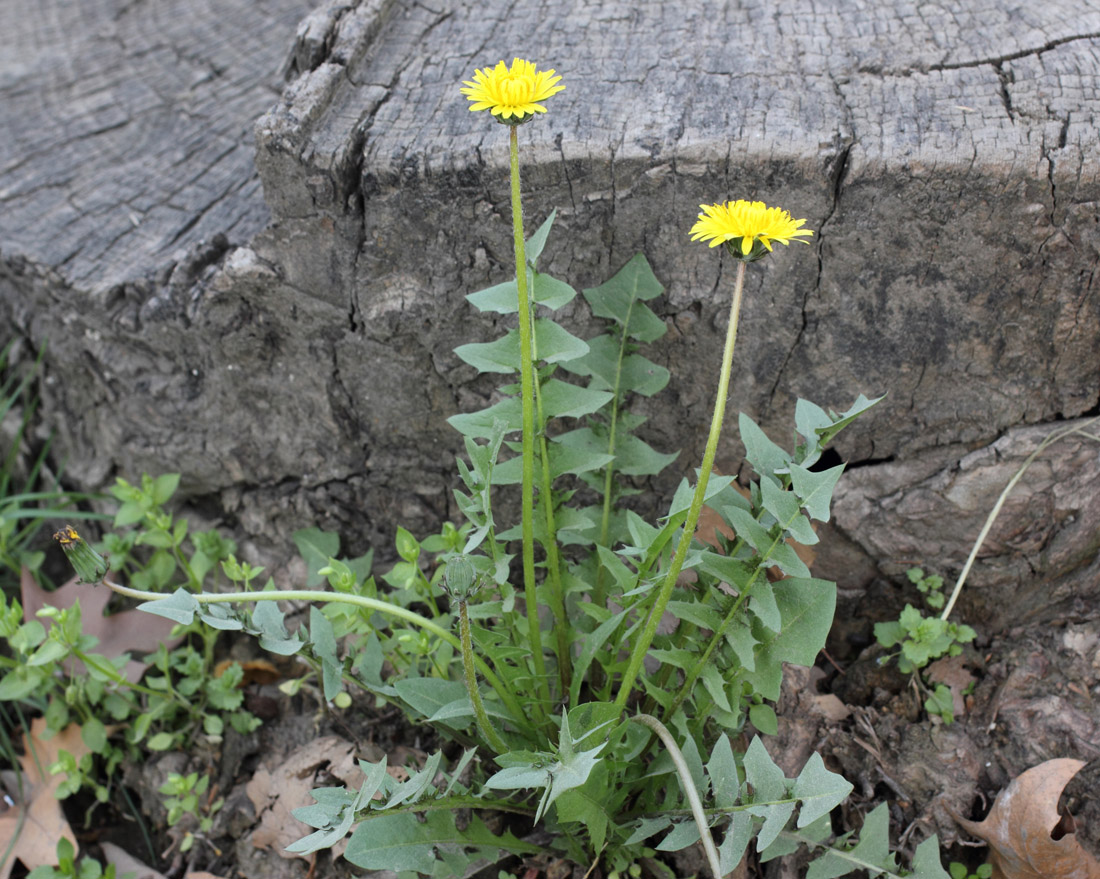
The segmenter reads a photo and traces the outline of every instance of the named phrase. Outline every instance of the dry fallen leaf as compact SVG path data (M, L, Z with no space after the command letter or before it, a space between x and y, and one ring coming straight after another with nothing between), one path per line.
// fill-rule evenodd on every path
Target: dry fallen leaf
M214 677L220 678L230 666L235 664L240 666L243 672L243 676L239 686L244 687L254 683L262 685L276 683L282 679L282 675L272 663L266 660L243 660L227 659L216 664L213 671Z
M143 654L154 652L163 641L170 649L181 642L179 638L170 638L173 621L134 609L104 616L104 611L112 593L106 586L93 586L79 583L75 577L53 592L46 592L40 588L28 570L24 566L21 577L21 597L25 621L35 619L37 612L47 605L60 609L70 608L79 598L81 607L82 629L84 633L98 637L99 643L92 651L113 660L124 653ZM132 659L122 668L122 673L130 683L137 683L147 667L145 663Z
M107 862L116 867L116 875L128 879L166 879L165 875L149 866L120 847L104 840L100 845ZM192 871L184 874L183 879L220 879L222 878L205 871Z
M828 693L826 694L814 694L810 696L811 711L832 722L841 722L851 715L851 709L834 694Z
M61 838L68 839L77 848L76 839L62 811L61 803L54 794L64 779L64 774L50 775L49 767L57 761L60 750L66 750L78 760L90 751L82 740L79 725L71 724L47 740L40 739L47 726L44 718L37 718L32 722L30 736L24 735L24 753L20 758L24 776L23 785L25 800L24 806L17 805L0 816L0 852L5 851L14 838L12 853L0 868L0 879L7 879L15 860L20 860L30 871L37 867L57 864L56 847ZM20 814L25 807L26 814L21 830L19 826Z
M1085 765L1082 761L1063 758L1047 761L1022 773L999 794L988 816L981 823L955 818L964 829L987 842L991 848L990 862L993 867L992 879L1100 879L1100 864L1080 846L1073 832L1062 832L1064 825L1056 809L1060 794L1070 779Z
M164 874L149 866L120 847L108 841L101 841L100 846L108 864L114 865L116 869L116 875L128 877L128 879L167 879Z
M291 810L314 803L310 792L321 785L316 780L317 771L328 763L328 773L342 781L350 789L359 789L365 778L355 761L355 746L337 736L327 736L304 745L294 751L273 772L260 767L246 786L246 792L260 817L259 826L252 832L251 843L258 848L274 847L282 858L312 857L286 852L286 846L312 832L311 828L293 817Z
M926 680L934 684L942 684L948 687L952 696L952 711L955 718L962 718L966 712L966 703L964 694L977 680L975 676L966 666L968 659L964 654L954 656L945 656L930 664L925 671Z

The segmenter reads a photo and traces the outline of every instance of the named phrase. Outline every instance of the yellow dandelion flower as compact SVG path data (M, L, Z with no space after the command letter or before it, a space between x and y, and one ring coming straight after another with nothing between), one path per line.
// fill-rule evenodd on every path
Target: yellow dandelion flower
M814 233L810 230L801 228L806 219L794 220L788 212L777 207L768 207L762 202L738 200L719 204L700 206L702 211L691 230L692 241L709 240L709 246L714 247L725 242L730 253L736 257L750 261L757 259L771 251L773 240L788 246L791 240L800 240L800 236L810 236Z
M464 81L465 88L459 89L473 103L469 109L473 112L488 109L501 121L509 121L514 117L516 122L528 121L523 117L537 113L545 113L546 109L540 102L563 90L565 86L557 85L561 78L555 75L555 70L538 71L534 63L516 57L509 68L502 59L495 67L475 71L473 81Z

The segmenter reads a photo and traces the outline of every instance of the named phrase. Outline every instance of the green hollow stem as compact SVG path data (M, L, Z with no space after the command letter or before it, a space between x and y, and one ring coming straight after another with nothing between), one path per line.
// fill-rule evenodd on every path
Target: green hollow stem
M713 467L724 417L743 290L746 262L738 261L718 388L710 429L698 480L680 540L667 573L639 639L633 647L627 669L621 682L615 705L622 710L626 703L682 569L702 508L706 490Z
M379 600L353 594L308 590L277 590L264 592L190 593L201 604L273 601L283 600L317 602L338 602L381 613L404 620L432 633L458 650L462 650L461 639L432 620L405 608ZM526 722L526 716L516 696L500 679L485 662L475 655L473 659L475 665L486 681L498 694L518 722ZM118 594L144 601L156 601L170 598L165 594L134 589L103 579L102 583Z
M460 620L460 635L465 683L474 711L477 727L486 742L498 755L510 750L491 724L479 692L475 668L475 655L473 651L471 631L466 600L461 600L459 604Z
M517 287L520 350L522 433L522 470L521 493L522 521L522 564L529 643L542 713L551 700L542 645L536 593L534 554L533 501L535 429L533 347L533 326L528 292L518 149L517 127L513 124L510 128L510 163L511 199Z
M558 550L556 524L553 506L552 479L546 434L546 422L539 382L535 382L535 391L540 447L542 484L540 490L546 529L546 541L545 546L551 610L554 617L554 628L557 644L560 684L562 693L569 692L571 677L571 635L565 611L560 561Z
M710 829L708 819L702 806L701 799L693 781L691 772L682 752L668 729L656 718L647 714L638 714L629 720L642 724L651 730L664 744L680 778L681 786L690 806L691 812L697 826L705 853L714 878L721 879L720 860Z

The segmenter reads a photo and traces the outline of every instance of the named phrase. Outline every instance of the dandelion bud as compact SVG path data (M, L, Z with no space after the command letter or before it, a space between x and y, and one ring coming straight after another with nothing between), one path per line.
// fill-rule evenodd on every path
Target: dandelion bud
M472 597L479 587L479 578L477 570L470 559L464 555L458 555L447 561L444 573L444 582L448 593L457 600L464 601Z
M72 526L66 525L53 535L60 545L70 563L73 567L80 581L84 583L99 583L108 572L109 566L107 560L93 549L87 542L83 540Z

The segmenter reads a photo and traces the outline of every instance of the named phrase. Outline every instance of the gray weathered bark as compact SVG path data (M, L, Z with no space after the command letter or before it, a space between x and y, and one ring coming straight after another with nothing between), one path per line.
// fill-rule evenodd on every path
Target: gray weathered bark
M909 2L721 3L411 4L371 0L323 3L290 34L304 3L82 3L76 28L64 20L68 4L23 0L0 7L0 27L17 34L0 65L0 115L9 136L0 146L0 307L17 335L50 342L48 399L72 477L89 488L144 471L182 470L185 490L233 516L264 548L284 547L288 530L316 521L362 544L387 542L398 520L419 531L454 513L447 490L457 438L443 419L482 404L492 388L452 355L454 344L495 334L492 320L472 313L462 295L510 275L506 132L468 109L457 87L477 68L517 54L557 68L567 87L545 117L522 129L528 226L560 209L542 266L579 287L600 282L641 249L669 290L658 308L672 330L652 354L673 369L671 388L649 406L648 438L661 449L684 448L683 470L699 459L715 380L731 265L686 237L700 203L747 196L787 207L817 232L811 248L794 245L750 271L731 404L757 417L784 441L797 395L842 409L860 392L890 397L840 439L842 456L862 465L837 505L841 526L856 543L839 568L852 566L861 551L886 562L897 552L941 571L967 555L978 510L914 522L891 497L917 496L978 448L1022 458L1035 435L1023 427L1079 417L1100 404L1100 303L1096 292L1100 11L1063 0L1032 8L997 1L971 13ZM1097 559L1092 519L1060 506L1047 535L1071 552L1027 556L1050 582ZM1006 605L1032 574L1011 542L1001 545L1010 577L976 593L977 606ZM1095 498L1100 482L1081 456L1052 453L1054 480ZM565 316L580 334L593 328L581 305ZM739 452L731 430L719 455L732 468ZM254 120L261 200L247 134ZM291 81L279 100L272 89L282 66Z

